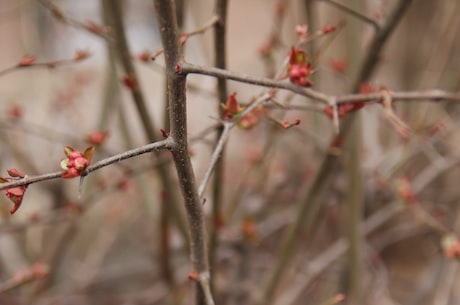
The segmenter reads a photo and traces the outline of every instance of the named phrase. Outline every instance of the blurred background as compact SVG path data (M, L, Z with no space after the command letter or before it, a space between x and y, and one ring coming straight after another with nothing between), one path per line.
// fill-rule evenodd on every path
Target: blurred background
M260 108L257 122L250 128L234 128L225 150L219 214L213 214L213 183L206 189L204 207L210 237L218 231L218 242L210 242L214 294L218 304L256 304L270 273L280 261L284 239L309 191L324 157L329 154L341 155L316 213L298 236L271 300L275 304L332 304L340 302L340 293L360 295L342 302L350 304L459 305L460 301L457 259L460 254L458 188L460 154L458 124L459 106L454 103L424 100L394 103L395 114L408 128L402 131L385 114L380 104L373 103L356 113L360 123L358 141L353 144L359 153L358 177L363 205L355 224L359 230L358 265L350 265L347 204L351 192L349 188L350 146L334 145L334 125L323 104L280 90L274 101ZM86 178L80 193L78 179L57 179L28 186L21 209L10 216L11 203L3 194L0 199L0 304L193 304L193 284L186 276L193 271L189 259L187 230L180 192L168 152L152 155L143 155L100 170ZM112 1L66 0L0 0L0 72L0 96L0 176L8 177L6 170L14 167L31 176L60 170L66 144L83 151L87 146L97 144L94 161L148 143L129 89L123 83L125 72L118 61L107 10ZM233 0L228 3L227 69L270 78L282 73L292 45L303 48L314 68L312 89L333 95L348 95L377 28L384 25L398 0ZM420 91L436 88L456 93L460 84L460 1L413 1L382 50L373 74L366 82L369 90ZM156 131L168 128L165 112L165 85L162 54L154 61L147 58L161 48L152 0L121 1L126 34L139 83ZM214 77L191 75L187 78L190 151L198 184L202 180L215 144L220 105ZM189 37L184 47L186 61L205 66L214 66L213 28ZM213 20L214 0L184 1L183 32L192 32ZM228 94L235 92L239 103L245 106L268 89L228 80ZM29 67L13 68L26 56L35 56L36 61ZM158 166L164 166L172 177L167 191ZM307 25L307 42L302 42L297 25ZM356 274L360 288L350 288L351 274ZM285 130L283 123L301 120L301 124ZM82 51L91 55L85 60L73 60ZM362 14L357 19L344 6ZM94 133L106 137L95 144Z

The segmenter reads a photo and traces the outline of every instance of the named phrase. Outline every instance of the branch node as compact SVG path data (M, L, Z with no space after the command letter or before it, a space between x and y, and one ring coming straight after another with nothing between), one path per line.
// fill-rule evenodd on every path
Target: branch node
M335 96L331 96L328 101L328 103L331 107L333 111L333 124L335 132L338 135L340 131L339 122L338 106L336 97Z

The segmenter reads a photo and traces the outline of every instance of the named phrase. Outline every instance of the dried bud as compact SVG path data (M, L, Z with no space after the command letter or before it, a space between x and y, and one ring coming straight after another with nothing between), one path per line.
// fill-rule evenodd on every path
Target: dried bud
M123 83L128 89L133 90L137 89L138 85L136 78L135 79L134 75L127 75L123 77L122 81Z
M81 61L88 58L90 55L90 53L86 50L77 50L75 55L74 58L75 61Z

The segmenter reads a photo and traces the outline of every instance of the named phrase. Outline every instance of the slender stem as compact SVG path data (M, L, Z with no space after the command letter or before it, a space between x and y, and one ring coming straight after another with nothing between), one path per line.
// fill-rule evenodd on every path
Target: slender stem
M191 261L194 269L198 274L198 282L196 285L196 304L200 305L205 304L210 305L214 304L212 297L209 291L209 278L208 255L206 247L206 242L203 211L201 201L197 191L193 169L188 151L187 132L186 91L186 76L176 72L183 59L181 49L179 45L179 32L175 12L174 0L155 0L154 3L161 36L165 53L166 72L167 76L171 128L170 137L174 142L171 148L172 154L184 200L187 213L190 236Z
M82 61L90 57L89 53L85 51L77 51L77 54L73 58L56 60L45 62L36 62L24 65L19 64L0 70L0 77L4 76L15 71L23 69L35 69L37 68L52 69L56 68L60 66L71 65ZM83 53L82 57L78 57L79 52Z
M361 219L363 216L363 194L361 161L361 132L362 126L360 113L356 113L351 123L345 145L345 162L347 181L347 192L344 219L346 235L348 240L349 246L347 257L347 264L343 275L344 291L347 295L347 301L361 303L363 294L362 273L363 269L362 250L362 244L360 230ZM347 50L347 62L349 63L348 74L353 80L359 66L359 60L362 55L362 51L359 47L362 30L362 24L356 19L348 20L347 27L345 28L347 40L346 44ZM360 6L361 0L349 0L347 9L348 8L357 10ZM347 84L351 91L354 84Z
M120 162L120 161L134 157L143 154L170 148L172 141L167 139L161 141L148 144L141 147L130 150L99 161L90 166L86 170L86 172L89 173L111 164Z
M360 232L360 225L363 214L363 200L361 158L361 120L358 113L353 120L353 125L350 130L346 145L347 151L347 161L346 165L347 171L347 180L348 180L346 213L345 218L347 237L349 245L347 269L345 282L347 283L345 288L350 299L360 303L363 291L362 288L362 272L363 268L362 263L362 238Z
M217 16L213 16L207 23L200 27L194 30L187 32L183 32L181 35L182 38L186 38L197 35L202 34L215 25L215 24L220 22L220 20ZM165 49L161 48L157 50L150 57L151 60L156 60L157 57L164 53L164 50ZM179 16L183 14L175 14ZM185 41L182 42L185 43ZM177 7L177 2L176 5Z
M100 37L109 41L112 40L112 37L108 35L109 30L107 27L103 26L90 22L84 23L77 20L64 14L62 10L51 2L47 0L38 0L43 6L50 10L50 11L57 20L61 22L69 25L78 29L82 29L89 33Z
M119 83L117 79L116 62L116 51L109 45L111 44L106 44L106 51L108 60L106 70L106 78L104 86L104 93L103 104L100 115L98 127L99 130L105 130L110 118L110 115L116 111L120 105L120 87ZM103 10L103 19L105 24L111 24L110 20L111 16L107 10ZM103 5L104 0L100 3Z
M87 167L83 175L86 175L92 172L115 163L138 156L143 154L170 148L173 142L169 139L165 139L165 140L153 143L130 150L124 152L104 159L97 162ZM61 178L62 174L62 170L58 172L50 173L41 175L26 177L22 179L0 184L0 191L11 188L21 186L27 186L31 184L52 179Z
M390 13L385 23L381 28L376 34L365 56L363 63L361 64L361 68L355 81L353 82L355 85L354 91L358 91L358 88L361 83L370 78L371 74L375 69L379 60L379 56L384 44L386 43L390 35L394 30L398 24L402 17L409 7L413 0L399 0L394 7Z
M275 80L263 77L252 76L247 74L235 72L217 68L209 67L205 67L188 63L183 63L180 68L181 68L181 73L189 74L187 73L207 75L241 82L266 87L284 89L312 99L326 103L329 101L329 97L326 95L317 91L307 88L301 87L297 85L284 81Z
M343 4L335 0L320 0L325 2L342 10L348 14L372 26L377 33L380 29L380 25L373 19L363 14L358 11Z
M218 170L218 166L216 165L220 163L222 153L226 142L227 142L230 132L230 131L233 126L231 123L227 122L223 125L224 127L223 132L221 133L217 143L214 151L211 157L211 160L205 174L203 179L199 186L198 191L199 196L202 197L204 193L206 187L213 172Z
M153 120L149 114L149 110L139 82L138 76L134 67L125 32L122 15L121 4L121 0L103 0L104 8L107 12L113 28L115 41L113 46L115 47L118 57L122 65L125 75L133 79L136 84L131 90L131 95L135 105L148 141L152 143L157 141L161 138L155 131L155 126ZM180 212L178 200L170 172L166 164L160 164L158 170L162 185L162 191L167 194L168 200L175 218L176 224L184 239L188 241L188 235L184 223L184 218ZM156 154L157 158L161 156Z
M140 118L144 127L145 132L149 141L153 142L157 139L157 135L154 132L154 126L153 121L149 113L144 96L142 93L136 70L135 70L128 44L123 23L121 5L121 1L117 0L104 0L104 9L107 10L113 29L115 40L115 48L119 59L123 67L125 75L135 79L136 85L131 90L131 94Z
M212 229L210 232L209 251L210 267L211 271L215 270L217 259L216 255L219 242L220 225L218 223L218 219L222 217L222 195L223 191L225 144L222 144L221 152L217 156L213 178L212 201ZM228 0L217 0L215 6L215 14L219 21L214 24L214 64L216 68L227 69L226 61L227 57L226 52L227 12L228 4ZM216 106L220 119L224 118L223 110L221 105L226 99L228 95L227 80L220 77L217 81L217 88L218 100ZM215 151L219 150L219 146L221 142L225 143L224 136L224 134L229 132L230 128L226 128L227 125L219 125L216 131L215 144ZM203 195L205 183L204 179L198 190L200 197ZM211 288L214 288L213 282L211 282Z

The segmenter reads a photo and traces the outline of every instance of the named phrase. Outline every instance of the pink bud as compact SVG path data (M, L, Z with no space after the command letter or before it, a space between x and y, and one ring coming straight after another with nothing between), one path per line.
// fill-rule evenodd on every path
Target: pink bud
M24 178L25 176L25 174L14 168L10 169L7 170L7 171L10 176L14 178Z
M82 157L77 157L74 162L75 164L75 168L80 172L84 170L89 164L88 160L86 158Z

